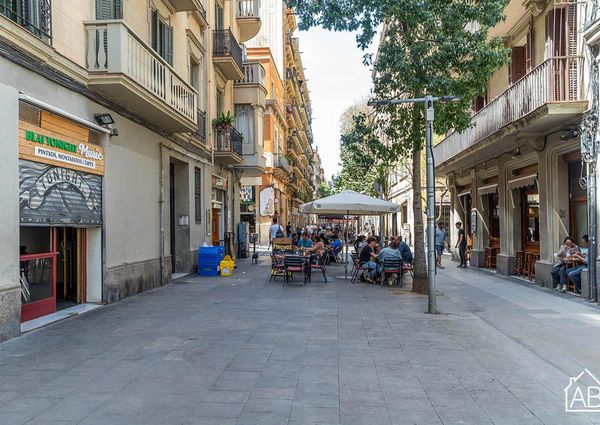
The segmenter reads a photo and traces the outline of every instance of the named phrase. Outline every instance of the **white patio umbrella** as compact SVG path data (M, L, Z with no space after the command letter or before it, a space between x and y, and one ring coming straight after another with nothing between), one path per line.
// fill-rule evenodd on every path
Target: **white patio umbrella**
M350 190L346 190L334 195L316 200L305 204L300 205L300 211L305 214L317 214L321 215L330 214L345 214L347 219L350 215L354 216L359 215L377 215L383 213L392 213L400 211L400 206L391 202L369 196ZM348 264L348 239L347 222L345 228L345 243L346 247L345 262L345 278L347 278Z

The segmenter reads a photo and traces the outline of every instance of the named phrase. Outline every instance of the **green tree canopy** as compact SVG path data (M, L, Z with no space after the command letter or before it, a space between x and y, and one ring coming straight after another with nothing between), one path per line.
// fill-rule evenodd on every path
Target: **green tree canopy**
M294 8L299 17L299 25L302 30L317 25L335 31L357 31L357 46L365 50L372 42L378 30L383 26L377 57L365 56L365 62L374 66L374 95L379 98L415 98L429 94L434 96L449 95L462 96L461 102L437 103L434 131L441 135L453 129L461 131L469 126L471 104L476 97L484 94L492 73L508 61L508 52L501 39L488 37L489 30L504 19L503 11L510 0L289 0L288 5ZM420 279L426 276L424 244L421 162L421 153L424 137L424 105L400 106L387 105L376 107L379 113L377 121L378 131L386 135L400 153L412 156L415 268L415 276Z

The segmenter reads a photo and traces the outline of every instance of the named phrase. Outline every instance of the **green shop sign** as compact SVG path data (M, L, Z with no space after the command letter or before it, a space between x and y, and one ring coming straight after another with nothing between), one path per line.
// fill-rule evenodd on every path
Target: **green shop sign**
M26 130L25 133L25 138L26 140L41 144L44 144L51 147L60 149L66 151L66 152L77 153L77 146L74 144L47 136L30 131Z

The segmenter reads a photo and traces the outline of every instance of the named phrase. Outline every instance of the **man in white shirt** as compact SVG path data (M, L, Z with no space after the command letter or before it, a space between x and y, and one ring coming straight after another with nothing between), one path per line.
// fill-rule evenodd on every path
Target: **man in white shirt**
M274 239L284 237L284 231L283 227L279 224L278 225L278 221L276 217L274 217L273 220L273 224L270 226L269 231L269 246L273 246L273 241Z

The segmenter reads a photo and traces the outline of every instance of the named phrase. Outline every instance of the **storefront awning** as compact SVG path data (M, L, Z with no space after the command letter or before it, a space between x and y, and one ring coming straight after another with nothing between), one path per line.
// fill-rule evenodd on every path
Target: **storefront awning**
M531 175L521 176L508 181L507 186L508 190L512 190L521 188L534 185L536 184L537 174L533 174Z
M480 196L497 193L498 189L498 183L494 183L494 184L483 186L478 188L478 192Z
M457 196L460 197L468 195L471 195L471 189L466 189L468 190L465 190L461 192L459 192Z

